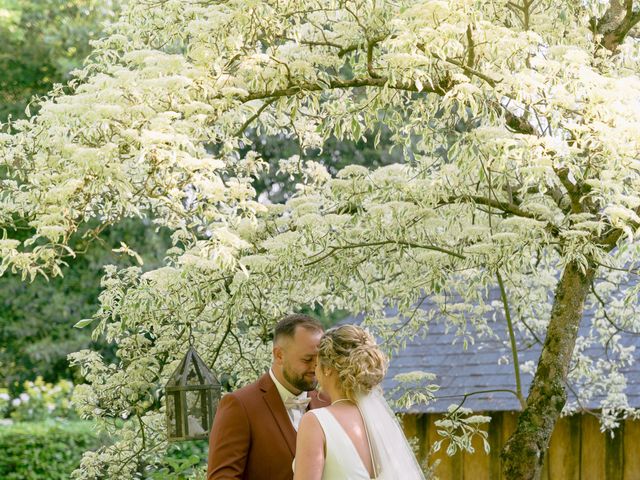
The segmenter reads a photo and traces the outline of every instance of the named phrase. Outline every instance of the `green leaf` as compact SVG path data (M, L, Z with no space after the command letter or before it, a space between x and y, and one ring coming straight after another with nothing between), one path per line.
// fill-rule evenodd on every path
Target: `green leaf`
M83 328L93 322L95 320L92 318L86 318L81 320L74 325L74 328L78 328L79 329Z

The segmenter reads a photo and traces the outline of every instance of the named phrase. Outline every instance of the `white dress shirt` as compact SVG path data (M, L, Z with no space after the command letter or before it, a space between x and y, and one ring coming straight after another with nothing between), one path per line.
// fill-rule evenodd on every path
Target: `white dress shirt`
M297 431L302 417L306 409L298 408L287 408L286 406L287 400L293 399L302 400L309 398L307 392L305 391L296 396L280 383L273 373L271 369L269 369L269 374L275 385L282 400L294 428Z

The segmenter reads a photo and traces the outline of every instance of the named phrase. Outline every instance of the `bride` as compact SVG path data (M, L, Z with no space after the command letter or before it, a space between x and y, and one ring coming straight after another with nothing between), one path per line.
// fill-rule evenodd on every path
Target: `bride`
M294 463L294 480L350 480L371 479L388 480L401 478L405 480L424 480L424 476L396 419L383 397L380 384L386 373L387 359L368 332L355 325L344 325L327 331L320 342L316 375L321 390L333 400L329 407L311 410L303 416L298 430L296 452Z

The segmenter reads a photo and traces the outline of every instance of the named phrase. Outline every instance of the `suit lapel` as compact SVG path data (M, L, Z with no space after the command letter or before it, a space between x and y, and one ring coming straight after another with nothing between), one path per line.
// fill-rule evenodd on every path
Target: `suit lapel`
M260 388L264 393L263 398L270 410L293 456L295 456L296 433L275 385L267 372L259 381Z

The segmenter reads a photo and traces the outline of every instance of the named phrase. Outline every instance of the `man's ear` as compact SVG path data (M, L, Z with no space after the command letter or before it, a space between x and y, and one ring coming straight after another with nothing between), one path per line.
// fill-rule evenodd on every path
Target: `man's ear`
M272 352L273 352L273 354L274 362L279 365L283 364L284 351L281 345L274 344Z

